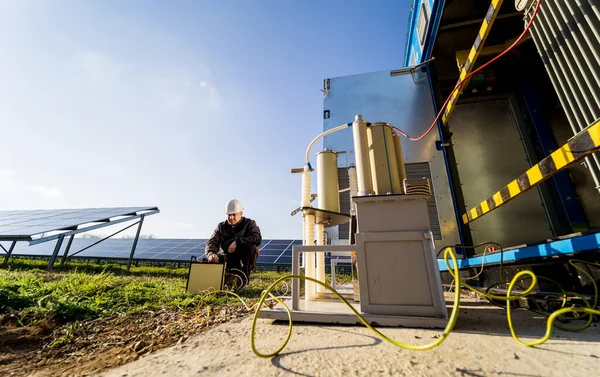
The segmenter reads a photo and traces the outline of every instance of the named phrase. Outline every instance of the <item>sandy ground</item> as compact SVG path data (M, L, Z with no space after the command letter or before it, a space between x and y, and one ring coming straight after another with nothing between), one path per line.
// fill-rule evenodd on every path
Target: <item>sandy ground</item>
M440 346L428 351L411 351L398 348L378 338L365 327L295 324L290 342L279 356L269 359L259 358L252 353L249 338L252 318L238 319L188 339L185 343L147 355L136 361L99 374L104 377L161 376L281 376L286 375L309 376L569 376L597 376L600 372L600 327L597 322L583 332L573 333L555 330L551 340L536 348L520 346L510 335L504 310L484 303L473 300L461 304L459 320L454 331ZM275 350L282 343L288 325L261 319L257 334L257 347L264 352ZM539 338L545 331L545 319L529 311L516 311L514 316L517 333L525 341ZM441 331L433 330L396 328L382 328L382 332L398 341L414 344L429 344Z

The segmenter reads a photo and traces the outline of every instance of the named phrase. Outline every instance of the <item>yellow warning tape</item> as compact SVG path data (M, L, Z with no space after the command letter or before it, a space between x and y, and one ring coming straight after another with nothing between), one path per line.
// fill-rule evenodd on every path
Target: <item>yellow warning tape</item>
M461 70L459 78L459 84L472 70L473 66L481 51L485 41L498 14L504 0L492 0L488 11L473 45L467 58ZM462 92L461 89L468 86L469 80L466 80L458 90L454 91L444 111L442 118L443 125L446 125L449 117L459 96Z
M462 215L462 221L466 224L488 213L532 188L562 170L572 165L597 150L600 150L600 120L595 120L597 121L583 131L578 134L549 156L545 158L497 192L491 197L482 202Z

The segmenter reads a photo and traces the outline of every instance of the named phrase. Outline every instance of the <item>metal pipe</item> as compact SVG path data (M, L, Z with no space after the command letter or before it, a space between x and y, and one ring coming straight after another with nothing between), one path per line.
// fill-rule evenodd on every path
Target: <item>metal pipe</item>
M577 60L577 55L572 47L570 36L565 33L560 26L561 23L553 9L553 1L548 1L543 5L547 5L548 13L545 7L540 7L541 20L539 21L543 29L545 23L558 47L560 54L557 54L559 65L563 70L563 74L567 79L572 78L576 81L573 90L579 89L579 92L574 91L575 95L580 94L582 96L591 117L586 117L586 126L590 124L600 116L600 110L599 106L600 100L597 91L598 85L593 85L590 87L587 77L589 77L589 70L579 64ZM593 163L588 158L588 168L595 179L596 188L600 190L600 185L597 172L600 171L600 162L596 153L592 155ZM565 41L570 53L565 50L565 43L560 42L561 36ZM568 66L569 71L564 71L564 65L561 64L561 60ZM577 70L572 63L573 58L578 66ZM588 49L593 49L593 46L588 46ZM582 99L578 99L578 104L581 100ZM547 14L551 13L551 17Z
M65 236L64 234L60 234L57 241L56 245L47 267L48 270L52 270L57 256L60 250L63 241Z
M543 62L549 75L555 89L571 126L573 133L576 134L579 132L575 125L581 126L586 123L581 118L580 114L576 111L574 101L571 92L565 88L566 85L562 76L558 74L558 70L554 61L550 58L549 54L550 52L541 34L534 23L530 29L532 37L538 48L538 51L542 57Z
M586 64L583 66L588 68L596 81L596 88L600 86L600 78L598 74L599 69L598 61L599 61L596 50L588 48L588 46L584 46L576 28L569 26L572 24L577 24L577 19L570 13L571 19L563 7L565 7L565 2L555 2L556 5L563 20L563 25L569 29L570 33L570 39L565 37L567 43L571 45L570 40L571 38L575 43ZM590 58L590 54L596 55Z
M573 24L577 25L577 27L585 41L585 50L591 52L594 56L596 61L600 61L600 55L598 51L600 48L600 34L599 34L596 26L591 18L588 14L590 12L583 12L583 9L587 7L580 0L576 0L577 5L576 9L568 0L564 2L574 20Z
M133 259L136 248L143 223L145 215L141 215L138 228L136 232L136 235L133 242L128 262L127 267L127 271L130 271L131 264Z
M18 241L13 241L10 246L8 251L6 251L2 245L2 247L6 252L5 260L4 263L8 263L10 257L16 245L16 242Z
M572 66L567 58L562 44L557 42L558 48L555 47L555 43L550 42L550 47L554 54L561 74L565 78L570 89L574 96L579 109L583 115L586 123L586 125L591 123L593 116L591 110L592 105L586 93L582 90L583 88L577 72ZM545 39L549 41L557 41L558 37L555 32L552 23L547 18L545 10L546 6L541 6L537 16L537 22L545 36Z
M600 10L598 9L597 2L594 2L594 0L588 0L589 5L592 10L596 16L596 20L600 22ZM593 32L596 36L597 39L600 40L600 38L598 34L598 25L594 24L591 17L588 17L588 11L584 16L588 21ZM583 5L580 0L577 0L577 2L578 6L583 7Z
M598 52L600 49L600 34L598 30L600 22L600 12L596 3L590 0L588 0L588 4L583 3L581 0L575 0L578 9L573 9L572 5L567 1L564 1L575 19L575 23L578 27L587 43L585 50L592 52L597 62L600 61L600 56ZM596 189L600 192L600 183L597 177L600 173L600 154L597 152L590 156L594 160L595 164L592 164L588 156L585 161L595 178ZM592 10L596 17L594 18L591 12L588 10ZM597 116L592 121L596 120L599 117ZM599 69L594 67L596 71Z
M64 265L65 262L68 255L68 253L70 249L75 235L73 234L72 234L69 239L67 246L62 257L60 265Z
M558 69L555 61L550 56L551 50L546 43L547 39L545 40L534 21L530 29L531 35L536 45L541 56L547 72L564 110L574 135L577 134L587 126L586 121L581 118L581 113L577 111L576 107L574 103L573 92L566 89L567 85L563 76L559 74L560 70ZM585 160L588 169L597 188L600 187L600 179L593 162L588 155ZM598 164L597 155L593 154L593 160Z
M584 91L584 95L589 104L592 115L595 119L599 116L600 110L599 106L600 100L598 93L598 82L594 85L590 85L591 81L587 79L591 76L597 77L593 69L589 66L582 63L583 58L581 52L575 48L571 39L572 32L568 33L566 29L569 21L560 18L556 15L559 13L554 2L547 2L549 13L558 32L558 37L553 30L553 34L556 39L561 38L566 42L568 53L564 48L564 44L559 43L560 48L564 55L571 70L575 71L577 82ZM572 60L577 67L576 71L572 66Z

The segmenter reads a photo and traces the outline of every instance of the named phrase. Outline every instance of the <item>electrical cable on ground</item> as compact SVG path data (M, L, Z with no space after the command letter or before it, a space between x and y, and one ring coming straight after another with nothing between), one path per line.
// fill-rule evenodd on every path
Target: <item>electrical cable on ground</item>
M494 242L484 242L474 246L456 245L460 248L470 248L474 249L483 246L487 246L482 256L482 262L480 271L475 276L467 278L463 278L463 281L474 279L480 275L483 271L485 263L485 257L490 245L496 246L499 250L500 254L500 261L499 268L501 281L492 285L487 287L485 293L489 294L495 287L503 285L509 285L510 281L505 278L504 263L504 253L502 246ZM598 264L596 263L573 259L568 261L573 267L581 272L591 281L594 286L596 299L592 308L595 308L597 304L598 294L596 286L588 266L593 265L598 267ZM553 299L559 299L562 301L561 308L564 308L567 302L567 296L580 297L588 306L586 299L582 296L573 292L566 292L560 284L554 280L539 275L537 278L549 281L557 286L562 293L561 295L547 297L546 301ZM553 325L564 331L571 332L581 331L590 326L592 321L591 315L588 322L581 327L573 328L566 327L558 324ZM539 303L536 299L533 303L537 306L537 310L527 307L525 309L548 318L550 314L545 311L540 307ZM492 298L486 297L490 303L501 308L506 309L506 305L502 305ZM557 318L558 321L564 323L582 318L575 317L565 319ZM585 264L588 271L585 271L575 265L575 262ZM443 246L437 254L438 258L440 253L447 248ZM450 284L450 289L454 286L455 280ZM516 286L524 290L526 289L521 286Z
M312 282L321 286L328 290L346 305L364 325L382 339L391 344L405 349L418 351L429 350L441 344L451 333L457 321L460 305L461 289L465 287L483 297L493 300L507 301L506 311L509 328L512 336L518 344L529 347L542 344L550 339L554 322L561 316L568 313L583 313L590 317L584 326L570 331L580 331L588 327L591 323L594 315L600 315L600 310L594 309L598 303L598 287L591 275L581 268L576 266L575 262L600 267L600 264L577 260L568 261L570 264L589 278L594 288L595 295L593 305L580 295L573 293L565 292L565 295L579 296L587 307L564 307L553 312L547 318L546 332L541 338L528 342L522 341L517 335L513 324L511 306L508 302L527 297L536 287L538 278L533 272L528 270L520 271L509 281L506 297L483 292L464 282L460 276L460 272L454 251L454 247L445 247L444 252L444 260L448 267L448 271L456 282L454 302L449 320L444 330L437 340L429 344L423 345L413 345L399 342L390 338L372 326L348 301L329 285L315 279L301 275L287 275L278 279L263 291L258 302L250 307L237 293L226 291L216 291L211 293L223 293L232 295L242 302L248 311L255 310L252 321L250 340L252 350L258 357L267 358L277 356L286 346L291 338L293 325L292 314L289 308L282 300L271 293L279 284L287 280L298 279ZM288 316L289 322L287 335L281 346L275 351L268 353L263 353L256 348L255 337L258 315L262 306L269 306L265 300L274 300L283 307ZM516 283L525 278L532 281L527 288L522 288L523 292L512 295ZM448 257L452 260L452 264L448 261Z
M575 263L581 263L587 266L592 265L600 268L600 264L576 259L568 260L569 264L588 278L594 289L594 300L593 305L590 306L588 300L580 294L573 292L566 292L559 283L549 278L538 276L537 278L549 281L556 285L562 293L556 296L550 296L545 300L558 299L562 300L561 308L564 308L567 303L567 297L579 297L588 307L595 308L598 303L598 298L599 294L597 285L590 273L575 265ZM581 331L589 327L593 321L593 317L589 314L584 315L589 317L586 323L580 327L572 328L567 327L557 324L553 325L564 331L571 332L576 332ZM547 318L551 315L542 309L537 301L534 302L538 310L527 308L526 309L543 316ZM487 294L495 287L501 285L507 285L511 282L504 280L488 287L485 292ZM570 321L583 319L583 315L582 317L566 318L562 319L557 317L557 321L565 323ZM499 304L493 300L489 299L491 303L502 308L506 309L506 306Z
M480 276L484 269L485 263L485 257L489 250L490 246L497 246L501 254L503 250L502 246L497 243L493 242L483 242L474 246L466 245L456 245L455 248L460 248L467 249L465 248L474 249L484 246L488 246L484 250L482 257L481 268L479 272L474 276L467 278L463 278L463 280L471 280L475 279ZM445 246L440 249L436 255L436 258L439 258L440 253L441 253L448 247L453 247L451 246ZM500 273L503 281L502 275L503 253L501 255L500 268ZM453 287L456 280L452 280L451 284L450 284L448 292L452 290Z
M441 107L434 121L425 133L418 137L411 137L399 128L392 126L396 131L411 141L418 141L426 137L435 127L450 100L455 92L460 89L463 83L477 73L484 69L497 60L506 54L519 44L520 42L528 32L533 22L536 18L539 9L542 2L542 0L538 0L537 4L531 18L520 36L516 39L514 43L501 53L485 64L473 71L457 84Z
M537 277L532 271L519 271L510 282L506 296L499 296L485 293L461 281L458 266L455 255L451 247L447 247L444 252L444 259L449 268L449 272L457 282L457 288L455 292L454 304L449 321L441 336L435 341L427 345L411 345L398 342L388 337L370 325L351 304L331 287L317 280L302 275L290 275L280 278L269 286L263 293L256 309L252 322L251 343L253 352L260 357L274 357L285 348L291 336L292 321L291 312L287 306L283 305L288 315L290 324L287 336L280 348L271 353L262 353L255 348L255 330L259 312L268 294L282 281L296 278L313 282L322 286L329 290L339 299L346 304L363 324L381 338L386 341L399 347L411 350L429 350L441 344L447 337L455 326L460 306L460 293L463 286L484 297L499 300L512 301L528 296L537 285ZM519 339L514 329L511 312L509 304L507 308L507 318L512 337L520 344L526 346L532 346L541 344L549 340L551 336L553 323L559 316L568 313L587 313L592 319L591 314L600 315L600 310L592 309L596 306L590 306L585 299L587 307L583 308L570 307L557 310L548 317L546 332L540 339L529 342L524 342ZM520 294L511 295L515 284L524 276L528 276L531 280L531 285ZM598 291L596 284L592 279L596 294L595 304L597 302ZM448 260L449 256L452 260L452 266Z

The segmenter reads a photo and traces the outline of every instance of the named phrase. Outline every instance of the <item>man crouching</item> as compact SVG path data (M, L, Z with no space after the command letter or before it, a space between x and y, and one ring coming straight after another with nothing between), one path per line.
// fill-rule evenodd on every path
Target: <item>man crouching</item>
M262 238L260 230L255 221L243 216L243 207L241 201L234 199L227 204L226 208L227 220L219 223L210 238L207 242L205 250L207 261L212 263L226 260L226 270L231 273L237 273L242 272L243 285L248 284L250 273L254 267L258 252L258 246L262 243ZM219 254L219 249L223 250L224 254Z

